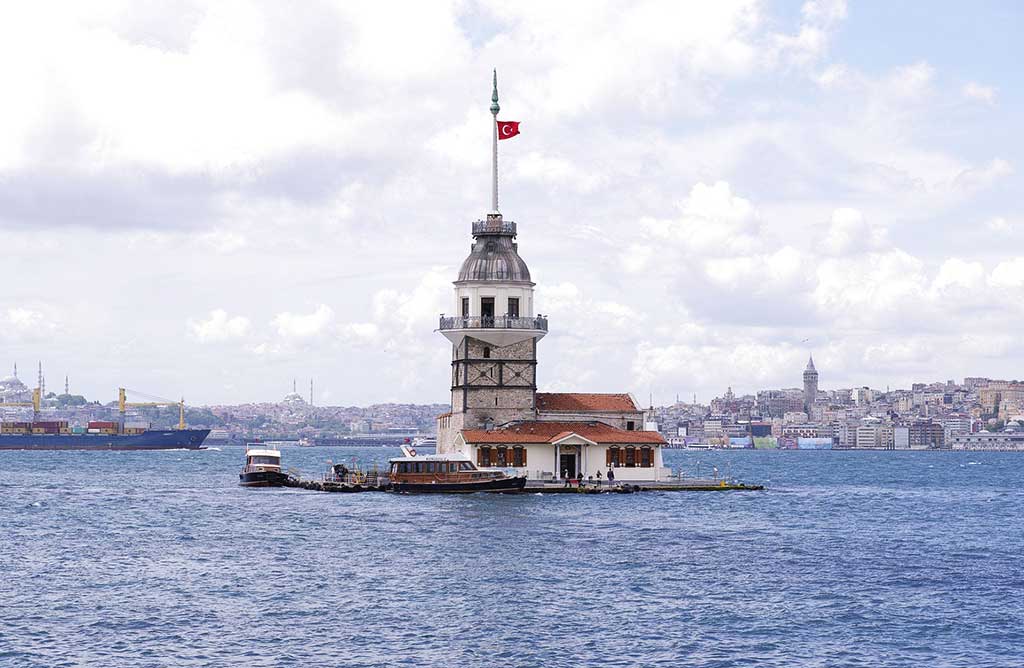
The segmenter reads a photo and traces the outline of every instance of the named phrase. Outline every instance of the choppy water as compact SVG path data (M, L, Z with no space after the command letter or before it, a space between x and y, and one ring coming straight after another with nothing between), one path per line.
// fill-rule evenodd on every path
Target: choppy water
M245 490L236 485L243 451L226 447L222 451L138 453L0 453L0 666L874 666L1024 666L1024 456L1005 453L904 453L820 452L666 453L667 462L694 471L698 462L771 487L764 493L660 493L596 496L457 496L333 495L294 490ZM322 470L327 457L384 460L393 450L285 449L285 462L310 474Z

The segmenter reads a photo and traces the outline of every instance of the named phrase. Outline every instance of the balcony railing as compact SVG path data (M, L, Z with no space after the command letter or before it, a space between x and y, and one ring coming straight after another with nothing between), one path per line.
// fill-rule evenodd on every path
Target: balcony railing
M475 236L489 234L498 234L515 236L517 233L516 222L496 220L486 220L488 221L479 220L472 223L472 234Z
M515 317L503 316L497 317L481 316L448 317L441 315L440 320L439 330L476 329L494 328L499 329L536 330L547 332L548 328L548 322L546 316L524 317Z

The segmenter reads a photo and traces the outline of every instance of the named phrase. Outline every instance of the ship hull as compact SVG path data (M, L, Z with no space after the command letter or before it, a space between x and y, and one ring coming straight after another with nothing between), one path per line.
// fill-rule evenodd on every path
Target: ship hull
M54 434L0 434L0 450L51 450L104 451L169 450L185 449L194 450L203 449L203 444L210 430L206 429L188 429L184 430L150 430L135 435L79 434L62 435Z
M512 477L482 481L460 482L442 483L444 482L429 483L393 482L391 486L392 491L400 493L444 493L448 494L485 492L496 493L517 493L523 490L527 481L525 476L521 477Z
M286 486L289 481L289 475L278 471L249 471L244 472L239 475L241 486L250 487L277 487Z

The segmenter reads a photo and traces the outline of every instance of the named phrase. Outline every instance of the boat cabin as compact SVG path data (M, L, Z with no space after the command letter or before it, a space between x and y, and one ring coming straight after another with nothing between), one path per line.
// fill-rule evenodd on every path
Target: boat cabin
M259 449L246 449L246 463L243 473L266 472L281 472L281 454L279 450L266 447L264 443Z
M411 455L390 459L389 475L392 482L425 483L437 482L450 483L457 483L504 478L505 474L501 471L481 470L468 458L457 454L450 455Z

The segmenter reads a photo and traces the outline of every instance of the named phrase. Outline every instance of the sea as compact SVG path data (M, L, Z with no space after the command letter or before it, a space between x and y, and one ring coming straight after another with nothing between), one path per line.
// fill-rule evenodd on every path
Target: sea
M247 489L237 486L244 449L225 447L200 451L136 452L0 452L0 664L3 668L79 666L183 667L198 666L574 666L959 666L1004 668L1024 665L1024 454L987 452L665 451L665 463L694 475L722 474L767 487L761 492L671 492L624 495L408 496L378 493L331 494L289 489ZM311 477L325 471L328 461L382 466L395 449L283 448L284 465Z

